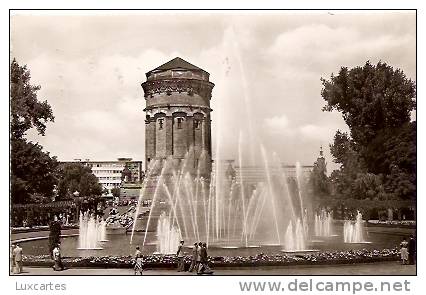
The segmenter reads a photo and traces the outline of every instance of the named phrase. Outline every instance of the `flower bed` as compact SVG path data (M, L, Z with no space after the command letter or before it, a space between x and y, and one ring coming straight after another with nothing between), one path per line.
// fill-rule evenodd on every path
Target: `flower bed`
M268 255L261 253L254 256L217 256L209 258L210 265L214 268L219 267L248 267L271 266L306 265L341 264L362 263L399 260L399 249L394 249L368 250L367 249L343 251L329 251L310 253ZM82 267L97 268L132 268L134 261L131 256L105 256L103 257L64 257L63 262L66 267L74 267L78 268ZM177 258L173 255L149 255L143 257L144 261L144 267L149 269L158 268L175 268L177 265ZM38 255L36 256L24 255L24 265L29 266L50 267L54 264L49 255ZM191 261L191 256L185 256L185 262L188 266Z

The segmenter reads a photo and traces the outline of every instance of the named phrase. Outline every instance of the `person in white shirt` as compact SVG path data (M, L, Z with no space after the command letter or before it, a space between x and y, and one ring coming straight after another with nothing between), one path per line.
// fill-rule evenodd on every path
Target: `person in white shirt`
M21 247L17 244L13 250L13 254L12 254L14 257L16 272L17 274L21 273L23 269L23 265L22 256L23 251Z
M139 271L140 275L143 275L143 265L142 254L140 250L139 246L136 247L135 258L135 263L134 270L135 276Z
M183 248L184 242L185 241L181 240L177 252L176 257L177 255L178 261L178 272L185 271L184 259L184 255Z
M54 264L53 269L56 271L62 271L64 268L61 259L60 244L57 244L55 248L53 250L53 254Z

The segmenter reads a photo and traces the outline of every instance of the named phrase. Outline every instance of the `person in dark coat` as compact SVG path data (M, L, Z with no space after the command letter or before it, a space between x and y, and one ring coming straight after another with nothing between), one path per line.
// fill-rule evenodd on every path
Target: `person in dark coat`
M196 270L198 274L201 264L201 254L202 242L199 242L198 244L196 260Z
M208 265L208 259L207 248L206 243L203 243L200 248L199 250L201 259L197 274L204 274L202 273L208 274L212 274L213 272Z
M415 264L416 250L416 242L413 235L410 235L410 238L408 242L408 260L410 265L411 265Z
M189 272L191 272L195 269L197 269L198 264L197 266L198 249L198 244L196 243L194 243L194 246L192 250L191 265L190 264Z

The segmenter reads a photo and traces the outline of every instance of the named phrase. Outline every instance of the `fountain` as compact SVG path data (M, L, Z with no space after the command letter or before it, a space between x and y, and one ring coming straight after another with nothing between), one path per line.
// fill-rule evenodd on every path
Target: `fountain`
M181 234L178 228L172 224L171 216L166 214L165 212L162 212L158 221L157 228L157 254L169 254L176 253L179 245L179 241L181 240Z
M82 213L81 211L79 221L79 245L78 249L93 250L101 250L102 248L100 244L101 241L106 241L106 232L105 227L106 225L104 220L100 220L93 215L88 212Z
M103 242L107 242L108 240L107 241L106 225L106 221L102 219L98 223L98 241Z
M297 220L294 226L293 227L293 222L290 222L287 228L285 236L284 252L293 252L304 251L306 250L305 239L305 230L302 223L300 219L297 219Z
M345 220L344 225L343 231L344 233L344 242L347 243L368 243L368 242L364 240L364 227L363 222L362 215L358 210L357 214L355 222L354 222L350 220Z
M333 225L333 220L331 212L327 212L323 207L320 212L315 214L314 224L315 236L322 237L330 237L334 236L332 227Z
M240 175L236 177L222 164L226 162L224 155L224 127L221 112L217 112L215 146L213 158L211 123L212 119L211 96L214 85L209 79L208 73L181 59L177 58L147 73L147 80L142 85L146 102L146 161L148 165L135 215L130 241L132 243L135 231L143 233L142 247L149 242L149 232L157 231L158 249L160 253L171 252L170 238L174 242L178 235L188 244L203 241L210 247L233 249L255 247L262 245L272 246L294 251L306 250L306 239L309 234L308 225L308 214L309 202L305 199L307 190L302 187L306 184L301 165L296 163L296 176L288 177L285 172L278 157L267 151L263 145L256 142L257 138L252 121L255 114L251 114L250 92L245 79L246 75L236 39L231 29L228 43L235 56L241 84L241 96L244 100L247 119L241 118L245 128L239 131L236 157L239 167L255 166L260 175L256 184ZM152 201L148 216L138 223L137 218L144 199ZM249 145L243 142L243 131L247 131ZM187 77L191 77L191 90L186 89ZM290 178L296 187L289 189ZM181 99L185 104L181 105Z
M176 252L180 238L184 240L186 245L190 245L195 242L204 241L211 247L231 249L260 247L259 245L280 247L287 251L302 251L307 250L306 244L307 230L307 210L302 210L302 206L293 207L293 202L303 206L301 191L299 189L297 197L292 195L288 186L288 178L281 167L271 165L263 147L262 154L264 158L264 169L265 181L253 186L244 185L243 180L227 176L225 169L218 164L209 178L199 176L201 168L197 167L195 175L186 170L186 165L191 162L190 158L192 150L188 152L179 167L174 166L172 158L152 161L146 180L155 169L151 167L162 167L157 177L152 198L151 208L143 226L144 237L142 247L146 244L148 233L156 224L157 244L157 252L163 254ZM137 226L134 222L132 232L131 241ZM138 205L142 204L144 194L141 194ZM142 191L146 190L147 183L143 182ZM140 208L136 208L136 214L140 213Z

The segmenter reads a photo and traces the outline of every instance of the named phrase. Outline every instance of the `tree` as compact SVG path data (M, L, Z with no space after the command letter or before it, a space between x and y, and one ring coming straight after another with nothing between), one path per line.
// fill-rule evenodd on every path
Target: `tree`
M102 193L102 187L99 183L97 178L92 172L90 168L80 163L65 163L61 165L58 171L58 198L63 199L72 198L72 194L76 191L78 191L80 196L84 197L95 196L100 196Z
M410 122L410 117L411 111L415 109L416 85L411 79L407 79L404 73L399 69L395 70L390 66L380 61L375 67L368 60L363 67L356 67L350 70L343 66L337 76L332 75L330 80L321 79L324 87L321 92L322 97L328 103L322 110L329 111L336 110L342 113L344 119L351 131L351 136L356 150L362 146L367 145L371 140L375 138L380 131L391 128L397 128L405 124Z
M11 141L11 195L13 203L26 203L32 200L34 200L33 195L41 195L48 199L53 195L53 188L57 181L55 173L58 163L55 157L50 157L49 153L43 151L40 145L28 142L24 139L16 139Z
M114 199L119 197L120 195L120 189L119 187L115 187L111 190L112 196L113 194Z
M37 91L40 90L40 86L34 86L30 84L30 72L26 66L20 66L14 58L11 64L10 82L11 102L11 164L11 199L12 203L22 203L35 202L41 199L46 200L52 196L53 189L56 182L54 172L57 165L56 157L51 157L48 152L44 152L41 146L37 143L28 142L25 136L27 131L32 128L36 128L39 134L44 136L46 129L46 123L54 120L51 108L47 101L39 102L37 98Z
M360 161L358 157L358 153L355 151L354 144L350 137L346 132L341 132L339 129L334 136L334 141L332 145L330 145L330 152L333 157L333 161L336 163L341 164L341 168L346 168L357 169L361 166Z
M333 172L331 178L337 189L338 193L355 199L364 198L386 199L393 198L416 198L416 122L410 122L410 114L415 108L416 87L414 82L406 77L400 69L395 70L385 63L380 62L374 66L368 62L362 67L356 67L350 70L343 66L337 76L332 75L330 80L322 79L323 87L321 94L327 104L322 110L327 111L337 110L341 113L350 130L350 134L337 131L333 143L330 148L335 162L341 164L340 170Z
M46 123L50 121L53 122L54 118L51 108L47 101L39 102L37 96L37 92L42 87L29 84L31 76L29 71L26 66L20 66L14 58L11 65L10 81L11 85L10 94L11 92L11 134L12 140L17 139L22 139L30 128L35 127L39 134L44 136L46 129Z
M330 145L330 151L334 162L340 164L340 170L336 170L331 173L330 180L335 189L335 192L339 195L348 198L359 198L359 196L354 189L354 183L357 178L364 170L364 166L362 161L359 157L359 154L355 151L352 140L346 132L342 132L338 130L335 135L333 144Z
M407 123L398 128L392 128L381 131L364 149L363 157L368 169L374 173L380 173L389 174L391 171L393 166L395 165L405 172L411 173L416 171L416 153L417 136L416 131L417 128L415 120L414 122Z

